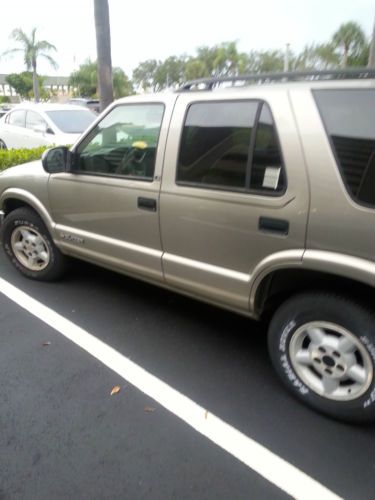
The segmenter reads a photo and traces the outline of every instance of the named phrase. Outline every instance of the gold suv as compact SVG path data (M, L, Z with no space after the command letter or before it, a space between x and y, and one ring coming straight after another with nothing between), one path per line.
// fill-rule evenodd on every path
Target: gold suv
M114 102L69 150L61 146L48 151L41 161L8 169L0 175L0 201L3 249L16 269L30 279L53 280L62 274L67 257L79 258L220 306L256 319L269 318L269 350L276 371L289 390L308 405L324 413L349 421L375 420L375 323L372 310L375 279L375 70L356 71L245 76L229 79L192 81L176 93L135 96Z

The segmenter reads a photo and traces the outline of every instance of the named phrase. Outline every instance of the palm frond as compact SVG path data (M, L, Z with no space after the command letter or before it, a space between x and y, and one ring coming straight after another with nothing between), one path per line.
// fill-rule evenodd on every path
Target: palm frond
M5 51L1 54L1 57L6 56L13 54L17 52L24 52L24 50L20 48L15 48L13 49L9 49Z
M20 28L16 28L11 32L10 37L11 38L16 41L21 42L24 46L30 45L30 40L23 30Z
M46 54L42 53L40 53L39 56L45 58L55 70L56 69L58 68L58 65L56 61L50 56Z
M38 50L52 50L57 51L56 47L52 44L46 41L47 40L43 40L41 41L40 41L35 44L35 48Z

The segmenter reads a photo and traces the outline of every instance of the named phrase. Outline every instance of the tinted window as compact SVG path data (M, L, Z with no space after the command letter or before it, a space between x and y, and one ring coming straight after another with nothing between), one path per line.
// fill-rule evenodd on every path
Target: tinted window
M83 110L64 110L46 111L46 113L60 130L64 133L81 133L96 119L96 115L90 111L82 109Z
M244 102L196 103L189 108L182 136L178 165L177 182L229 189L237 189L255 191L272 194L282 191L285 186L285 178L282 167L281 157L276 134L270 110L267 104L254 101Z
M250 143L258 106L258 102L210 102L208 103L197 103L190 106L183 131L178 165L177 180L180 182L232 188L245 188L246 180L246 173L249 156Z
M21 127L25 127L25 117L26 113L25 110L14 110L8 117L7 122L11 125L19 126Z
M78 160L75 168L86 173L108 174L152 180L153 178L158 140L165 106L161 104L138 104L136 105L125 105L115 107L90 133L80 145L77 151Z
M349 89L347 90L319 90L314 93L321 115L332 144L343 177L349 192L357 201L375 206L375 90L369 89Z
M282 191L285 187L285 178L282 166L282 160L277 137L273 121L269 107L264 102L261 112L257 128L254 152L251 169L250 187L252 190L277 192Z

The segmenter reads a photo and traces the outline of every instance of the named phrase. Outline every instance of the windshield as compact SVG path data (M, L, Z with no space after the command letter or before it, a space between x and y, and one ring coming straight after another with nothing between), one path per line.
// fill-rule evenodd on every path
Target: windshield
M82 109L84 110L65 110L47 111L46 113L49 117L60 130L65 133L81 133L96 119L96 115L90 111Z

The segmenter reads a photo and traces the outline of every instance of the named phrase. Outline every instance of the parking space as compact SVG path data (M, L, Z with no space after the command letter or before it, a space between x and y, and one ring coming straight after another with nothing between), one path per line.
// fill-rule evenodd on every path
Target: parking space
M281 492L214 445L200 436L153 401L74 345L3 297L0 302L2 327L2 336L0 388L3 402L0 465L2 494L5 498L120 498L125 494L127 498L181 498L185 497L206 498L227 498L233 493L237 499L248 489L259 498L266 498L270 491L278 498L283 498ZM111 389L118 384L121 389L118 394L110 396Z
M0 491L3 498L67 498L230 498L284 498L285 493L168 411L160 404L43 322L0 293L1 339L0 390L3 403L0 464L1 476ZM348 498L373 498L375 458L375 428L348 426L315 414L292 399L279 384L268 361L264 327L248 320L133 280L83 264L75 263L65 281L48 284L30 282L16 275L1 254L0 259L1 277L79 326L189 399L307 474L338 495ZM110 396L111 389L118 385L121 389L116 395Z

